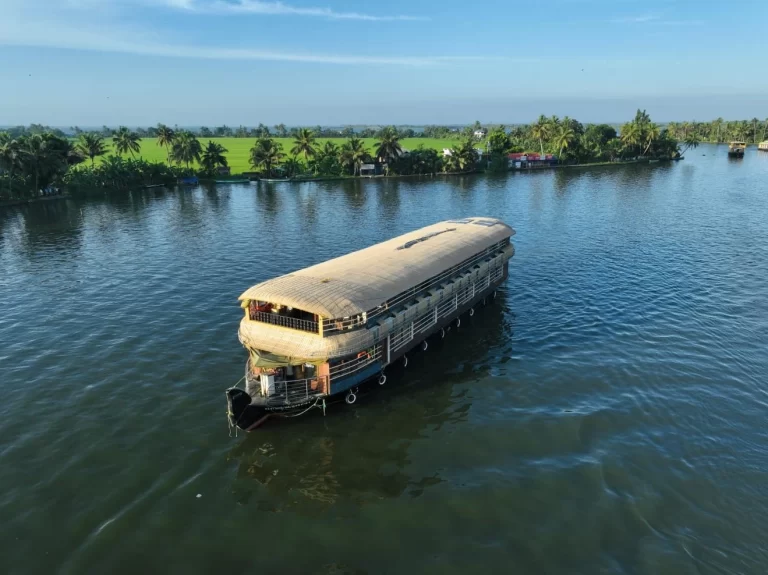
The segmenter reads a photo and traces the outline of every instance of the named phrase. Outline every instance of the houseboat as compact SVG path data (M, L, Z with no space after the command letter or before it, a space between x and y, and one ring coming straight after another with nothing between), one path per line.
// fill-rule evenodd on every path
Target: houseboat
M758 146L758 150L760 151L764 151L768 152L768 140L766 140L764 141L759 143Z
M338 398L354 404L360 384L376 378L381 386L387 382L386 367L398 362L407 367L408 353L416 349L427 351L429 337L444 337L450 325L460 326L462 314L474 315L474 307L490 298L507 277L509 259L514 256L513 229L500 220L486 217L473 217L440 222L353 253L255 285L239 296L244 313L239 329L239 339L248 352L243 387L234 386L226 391L230 424L250 432L272 415L298 415L318 406L325 410L327 400Z
M746 143L742 141L733 141L729 143L728 150L728 155L731 157L743 157L745 152L746 147Z

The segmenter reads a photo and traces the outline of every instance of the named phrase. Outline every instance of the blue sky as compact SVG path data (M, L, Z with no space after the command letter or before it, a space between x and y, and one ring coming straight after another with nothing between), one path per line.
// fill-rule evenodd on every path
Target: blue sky
M374 2L339 0L0 0L0 125L37 122L61 126L177 124L181 125L340 124L511 122L532 121L539 113L575 116L584 121L621 121L643 106L657 120L768 117L767 33L768 1L748 0L732 3L709 0L554 0L535 2L440 0Z

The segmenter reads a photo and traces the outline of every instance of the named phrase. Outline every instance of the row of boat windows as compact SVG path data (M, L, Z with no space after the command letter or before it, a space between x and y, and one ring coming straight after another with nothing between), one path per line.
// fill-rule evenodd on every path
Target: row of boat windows
M474 268L479 268L481 264L489 262L502 253L505 248L510 244L510 239L506 238L501 241L458 264L397 295L380 306L358 316L333 320L324 320L323 329L324 333L353 329L361 327L371 327L383 317L392 316L408 305L412 304L419 298L435 288L439 288L441 284L449 282L465 274Z
M506 238L462 262L402 292L376 308L355 316L330 319L324 319L322 324L323 334L330 334L372 326L384 316L394 315L408 304L412 304L416 299L444 283L449 282L484 263L492 261L496 257L510 244L510 239ZM261 301L250 301L248 308L248 316L250 320L312 333L318 334L320 326L318 316L300 309Z

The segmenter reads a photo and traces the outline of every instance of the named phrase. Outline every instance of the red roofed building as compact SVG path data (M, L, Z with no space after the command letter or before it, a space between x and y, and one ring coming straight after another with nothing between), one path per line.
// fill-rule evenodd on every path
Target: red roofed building
M545 168L555 166L558 164L558 160L556 156L552 154L546 154L542 155L538 153L512 153L508 155L510 169L522 169Z

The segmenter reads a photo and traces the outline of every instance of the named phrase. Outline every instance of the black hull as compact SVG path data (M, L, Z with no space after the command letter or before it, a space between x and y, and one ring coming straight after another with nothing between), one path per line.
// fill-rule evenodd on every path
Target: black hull
M266 421L270 416L295 416L312 409L315 405L322 406L323 398L312 398L304 402L287 406L268 406L253 404L250 396L243 390L239 388L231 388L226 391L228 414L230 424L244 430L249 431L256 428Z

